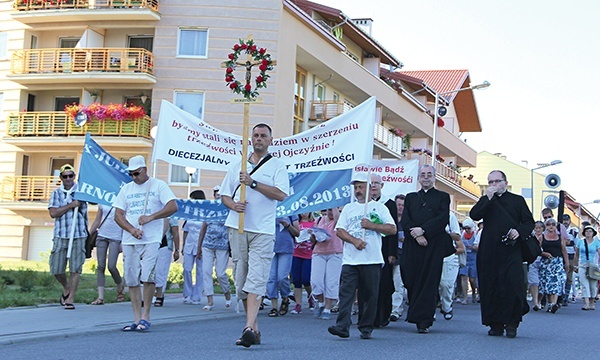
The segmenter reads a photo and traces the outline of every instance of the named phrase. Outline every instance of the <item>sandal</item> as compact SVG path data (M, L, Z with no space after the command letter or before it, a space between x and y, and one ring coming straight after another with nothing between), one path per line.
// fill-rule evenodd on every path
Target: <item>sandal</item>
M230 308L232 304L232 300L226 300L225 304L225 308Z
M286 315L289 309L289 305L290 303L289 298L287 299L282 301L279 311L279 315L283 316Z
M125 326L120 330L126 332L137 331L137 328L138 324L136 324L135 322L130 325Z
M144 332L149 330L151 326L151 323L146 320L142 319L136 327L136 331L140 331Z
M279 315L279 313L277 309L273 308L273 310L272 308L268 314L269 317L278 317Z
M256 334L252 329L251 327L245 327L243 331L242 335L240 339L236 340L235 344L239 346L243 346L247 348L253 345L257 344L257 338Z
M75 308L74 304L70 303L65 303L64 305L64 309L69 310L74 310Z
M164 303L164 296L160 297L156 297L156 299L154 303L154 306L157 307L162 307Z
M119 292L119 290L117 290L117 302L123 302L125 300L124 289L124 285Z
M104 305L105 303L103 299L98 298L98 299L94 300L96 301L91 302L91 305Z
M68 295L61 294L61 296L59 300L59 304L64 307L65 306L65 302L70 295L70 293L66 294Z
M203 310L207 311L211 311L213 309L214 305L208 305L208 304L204 306L203 309Z

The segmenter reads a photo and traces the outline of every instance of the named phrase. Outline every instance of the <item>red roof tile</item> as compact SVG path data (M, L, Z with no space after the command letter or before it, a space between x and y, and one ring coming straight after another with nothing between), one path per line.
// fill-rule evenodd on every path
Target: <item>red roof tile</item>
M429 87L439 93L442 93L459 89L471 85L466 83L469 78L469 74L468 70L431 70L429 71L400 71L400 73L416 78L421 79ZM457 94L456 92L443 97L452 102Z

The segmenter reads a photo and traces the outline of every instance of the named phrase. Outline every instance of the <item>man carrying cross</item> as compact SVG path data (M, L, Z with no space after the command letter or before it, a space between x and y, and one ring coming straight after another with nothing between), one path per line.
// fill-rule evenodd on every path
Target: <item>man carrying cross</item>
M231 210L226 220L233 261L236 265L235 285L238 299L242 299L246 314L246 324L241 337L235 344L247 347L260 343L260 332L258 328L257 316L262 297L266 292L266 284L269 276L270 264L272 258L276 224L276 203L285 199L289 191L289 181L286 166L280 159L272 157L268 152L268 148L272 141L272 130L267 124L257 124L252 130L252 142L253 152L246 161L251 173L242 170L242 161L232 164L223 181L220 190L222 203ZM249 186L245 201L240 200L239 186ZM242 231L237 231L240 227L240 214L245 214Z

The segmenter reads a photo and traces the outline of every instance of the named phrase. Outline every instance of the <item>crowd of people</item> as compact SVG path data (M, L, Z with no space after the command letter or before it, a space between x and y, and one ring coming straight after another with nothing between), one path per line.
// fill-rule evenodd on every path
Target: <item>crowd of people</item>
M182 257L184 271L183 302L201 305L203 294L206 298L205 312L214 308L213 272L226 298L225 307L232 307L232 296L226 271L231 257L237 300L242 302L246 315L245 325L236 345L248 347L262 343L257 317L265 299L270 299L269 317L302 314L303 290L314 318L330 320L337 311L335 324L328 327L329 334L349 338L352 315L357 314L360 339L371 339L373 331L401 318L407 305L406 321L415 325L418 333L428 334L438 308L445 321L454 317L453 304L463 304L480 303L482 324L489 327L488 335L515 338L523 315L529 311L526 295L528 287L534 312L543 309L554 314L581 291L584 311L594 310L598 294L598 281L589 276L589 269L598 262L600 247L596 229L586 222L580 231L565 214L559 223L548 208L542 211L544 221L535 222L523 198L507 191L508 182L503 171L495 170L488 175L488 188L461 225L450 208L450 195L435 188L436 170L430 165L420 166L418 173L419 191L389 199L382 197L383 182L377 174L354 173L351 180L355 200L343 207L276 218L275 205L288 195L290 189L286 166L267 152L272 139L270 126L259 124L252 129L252 152L246 163L232 164L221 185L214 188L213 196L230 209L227 219L220 222L186 221L181 224L182 238L180 242L180 222L170 217L178 210L174 195L165 182L148 176L145 160L141 155L131 158L127 169L134 181L123 186L112 207L99 206L98 214L88 231L97 232L98 297L91 305L104 305L106 264L117 290L117 301L125 301L124 290L128 287L134 319L123 331L146 331L150 329L150 308L164 306L164 296L170 264ZM53 192L48 209L56 224L49 268L64 288L59 300L66 310L75 310L74 302L85 254L85 241L87 234L87 204L72 198L76 187L74 167L65 164L60 170L61 186ZM521 247L532 238L543 248L540 256L529 267L523 261ZM119 252L123 252L124 274L120 274L116 265ZM190 199L207 199L202 189L190 193ZM238 191L245 184L243 201ZM75 231L71 245L69 231ZM70 274L66 276L67 258Z

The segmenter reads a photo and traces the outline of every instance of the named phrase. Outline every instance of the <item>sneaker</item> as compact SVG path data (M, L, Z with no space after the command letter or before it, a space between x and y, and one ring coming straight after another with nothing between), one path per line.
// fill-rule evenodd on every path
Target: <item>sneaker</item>
M193 305L200 305L201 303L201 301L199 300L193 300L189 302Z
M348 338L349 336L349 332L340 328L341 327L335 326L331 326L328 328L328 332L333 335L338 336L342 338Z
M321 319L326 320L330 320L331 318L331 312L329 312L323 311L322 316L321 314Z
M185 304L191 304L192 302L191 298L189 297L184 297L183 302Z
M400 315L395 311L393 312L392 312L389 318L389 319L391 322L395 322L399 320L400 319Z
M462 300L458 302L463 305L467 305L468 303L469 302L465 299Z
M322 315L324 311L325 307L323 306L318 306L314 312L314 317L316 318L320 318Z
M297 315L301 313L301 306L300 304L296 304L294 308L290 313L293 314Z
M367 331L362 331L360 335L360 339L372 339L372 335L371 332Z
M309 295L308 299L309 309L310 311L314 311L315 309L315 301L313 299L312 295Z

